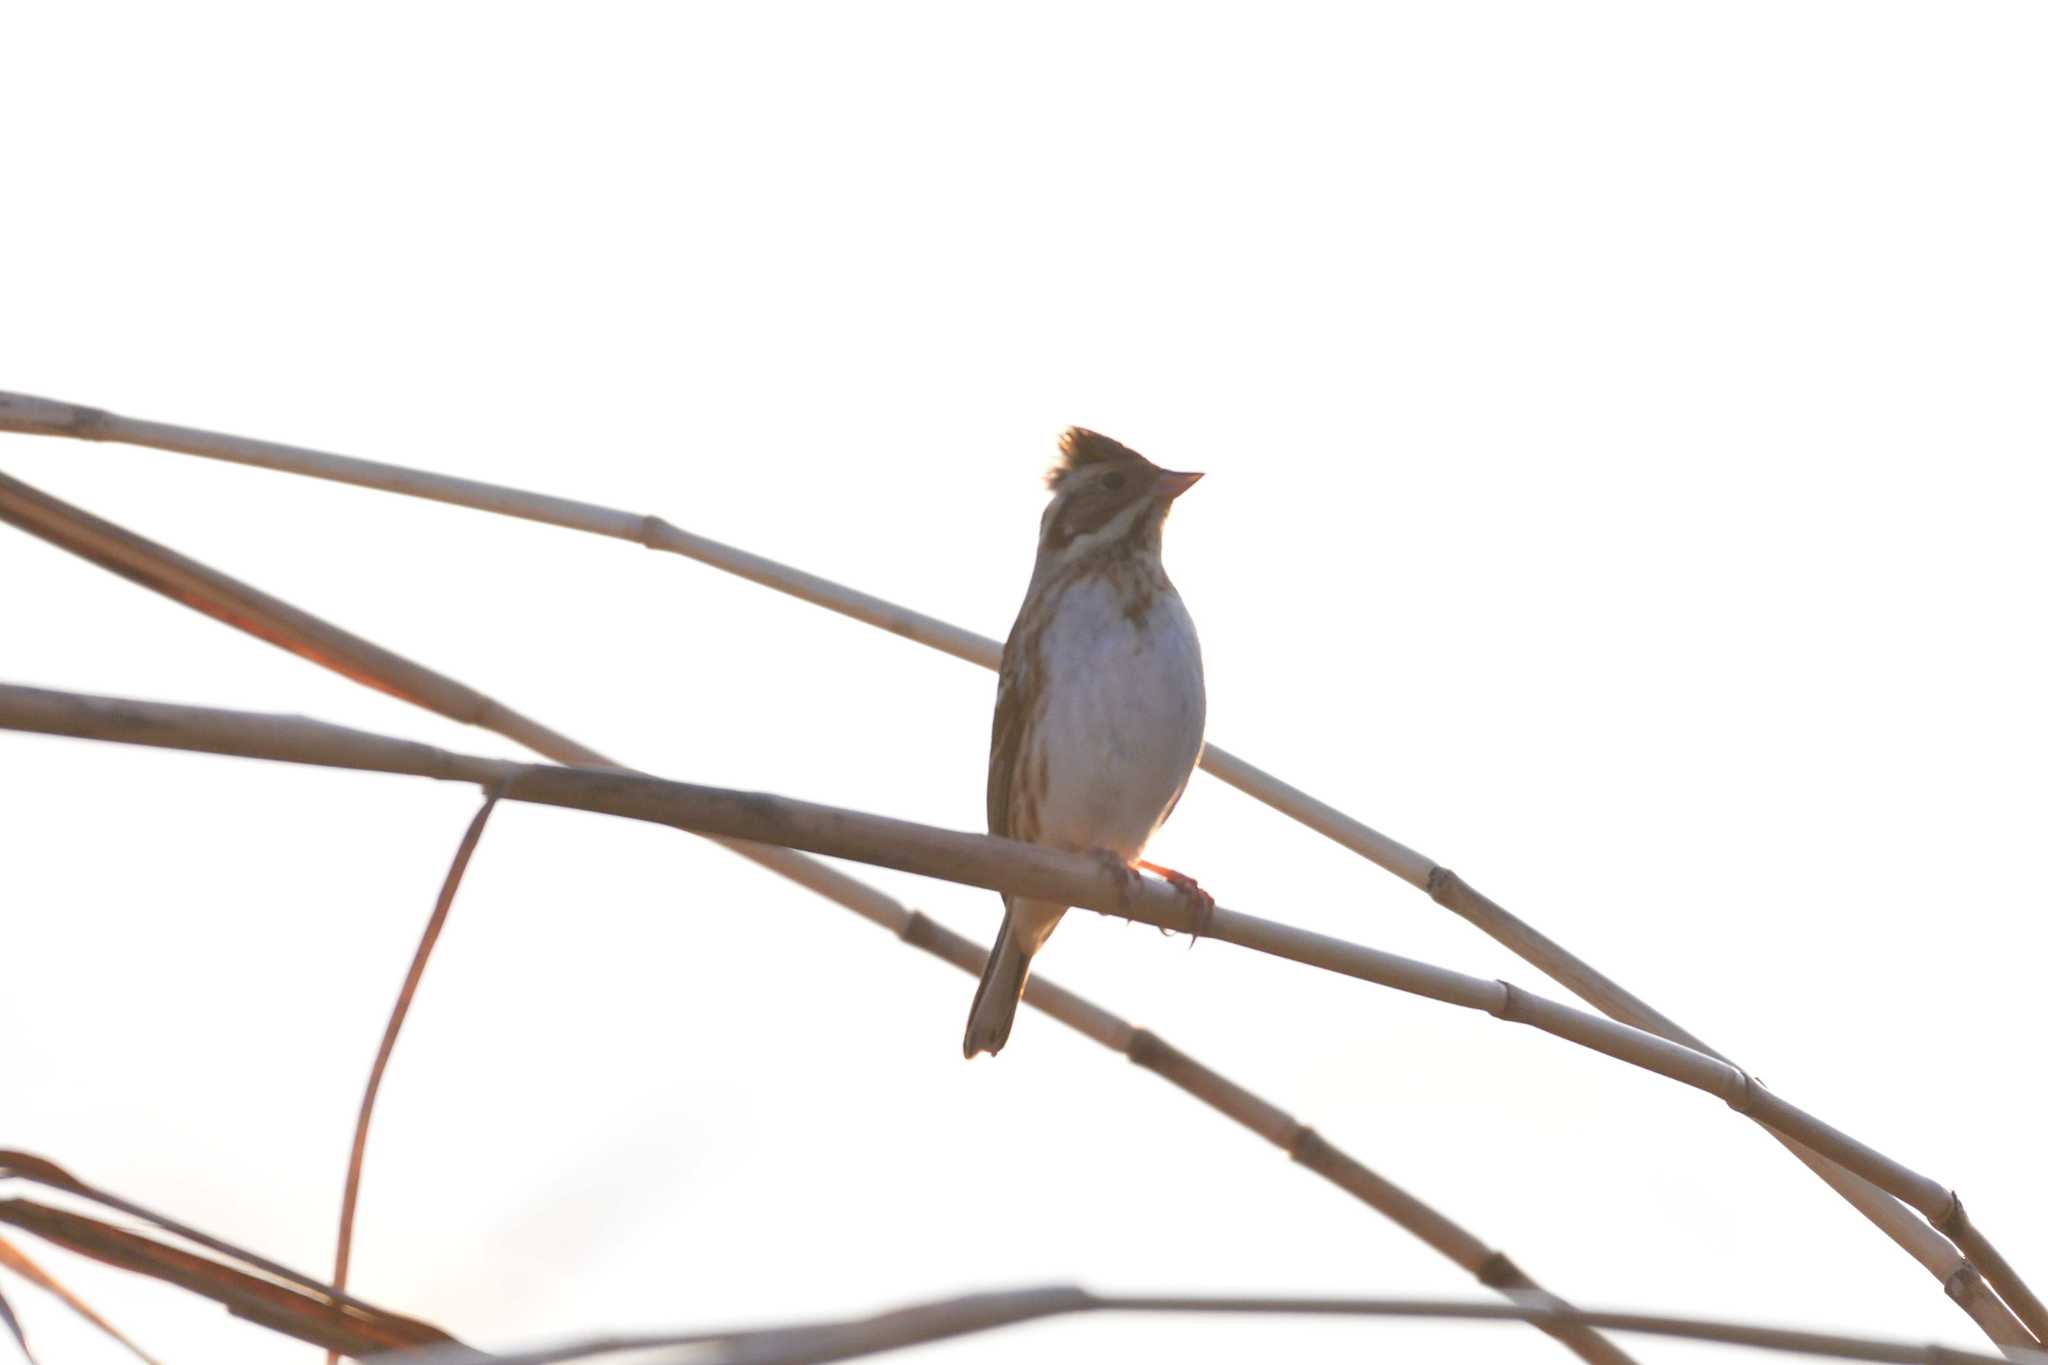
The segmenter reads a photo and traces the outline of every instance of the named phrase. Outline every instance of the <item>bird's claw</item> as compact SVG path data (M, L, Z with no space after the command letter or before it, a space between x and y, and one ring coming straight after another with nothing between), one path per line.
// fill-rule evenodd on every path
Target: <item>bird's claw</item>
M1179 871L1152 863L1141 862L1137 865L1154 872L1171 885L1186 899L1191 902L1193 922L1190 932L1189 948L1199 939L1208 936L1216 907L1215 898L1201 887L1195 878Z

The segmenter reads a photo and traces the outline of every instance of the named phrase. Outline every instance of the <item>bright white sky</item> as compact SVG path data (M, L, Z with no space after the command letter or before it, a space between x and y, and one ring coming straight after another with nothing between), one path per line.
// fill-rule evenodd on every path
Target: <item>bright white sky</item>
M1207 645L1212 737L1455 868L1814 1111L1960 1191L2015 1264L2048 1288L2048 1187L2039 1158L2046 667L2040 633L2048 20L2031 4L1429 4L1350 7L701 5L688 7L47 7L9 17L0 386L644 510L1000 636L1023 589L1054 433L1080 421L1208 477L1171 523L1167 558ZM829 905L673 831L509 807L487 833L384 1090L357 1246L357 1290L481 1342L850 1313L964 1289L1074 1279L1102 1289L1481 1295L1462 1272L1180 1093L1031 1013L995 1062L958 1056L972 982ZM352 1114L378 1031L475 794L453 786L0 735L7 1076L0 1140L313 1271L326 1266ZM991 675L676 559L557 530L153 452L0 436L0 468L346 624L654 772L978 827ZM1927 1276L1754 1129L1710 1099L1543 1036L1368 985L1076 914L1041 967L1256 1089L1585 1305L1719 1314L1973 1344L1976 1333ZM0 678L94 692L302 713L482 753L511 748L349 685L15 533L0 529ZM1380 871L1202 777L1153 849L1235 907L1559 995L1532 970ZM1561 1361L1560 1348L1524 1328L1101 1321L1053 1324L924 1352L930 1362L1081 1356ZM48 1263L169 1362L302 1360L308 1353L184 1298L49 1251ZM7 1281L47 1362L119 1359L28 1285ZM870 879L984 939L999 913L989 894L877 872ZM1644 1341L1645 1362L1739 1356Z

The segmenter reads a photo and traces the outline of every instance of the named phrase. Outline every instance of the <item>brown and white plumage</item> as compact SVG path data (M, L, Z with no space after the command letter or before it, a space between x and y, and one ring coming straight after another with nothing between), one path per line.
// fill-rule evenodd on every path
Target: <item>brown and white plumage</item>
M1128 866L1176 804L1201 751L1205 695L1196 629L1160 561L1161 534L1168 508L1200 475L1166 471L1109 438L1075 427L1061 438L1061 458L1047 479L1054 495L1043 516L1034 573L1002 657L988 774L987 804L990 833L1077 851L1104 850ZM1034 956L1068 908L1054 903L1005 897L1005 919L971 1008L963 1049L968 1057L1004 1046Z

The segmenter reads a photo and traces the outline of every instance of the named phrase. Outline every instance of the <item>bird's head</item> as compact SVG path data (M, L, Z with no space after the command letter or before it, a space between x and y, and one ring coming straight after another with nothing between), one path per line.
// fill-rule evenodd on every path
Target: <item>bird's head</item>
M1104 552L1159 554L1163 524L1173 501L1200 479L1203 474L1164 470L1116 441L1084 428L1068 428L1060 438L1060 457L1046 477L1053 496L1041 519L1039 551L1040 571Z

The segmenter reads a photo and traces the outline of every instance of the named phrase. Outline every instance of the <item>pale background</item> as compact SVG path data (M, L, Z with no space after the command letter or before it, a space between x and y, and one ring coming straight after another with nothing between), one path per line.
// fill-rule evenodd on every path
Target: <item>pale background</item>
M1055 432L1080 421L1210 478L1176 510L1167 556L1207 647L1212 737L1455 868L1817 1113L1958 1189L2023 1272L2048 1283L2048 1177L2040 1158L2043 761L2040 520L2048 302L2047 19L2031 4L1256 6L16 7L7 18L0 386L630 507L1000 636L1022 591ZM1182 1094L1032 1013L996 1061L959 1058L971 980L716 849L660 828L514 806L486 834L388 1080L369 1159L355 1287L483 1343L856 1312L965 1289L1070 1279L1107 1289L1485 1296L1462 1272ZM352 1116L375 1039L476 793L422 782L0 734L0 1140L312 1271L326 1266ZM683 561L567 532L153 452L0 436L0 467L451 673L590 744L659 773L978 827L991 675ZM1706 1097L1526 1030L1308 969L1076 914L1042 968L1250 1085L1581 1302L1982 1343L1932 1280L1747 1123ZM305 714L486 753L512 749L359 688L0 529L0 678L52 687ZM1236 907L1558 995L1558 988L1387 875L1204 776L1153 849ZM1519 1327L1072 1320L924 1351L933 1362L1165 1351L1184 1359L1564 1360L1556 1344ZM47 1262L173 1365L312 1355L184 1296L51 1252ZM49 1365L119 1359L30 1286L5 1283ZM964 932L993 933L993 895L863 871ZM1715 1348L1630 1341L1646 1362L1734 1357Z

